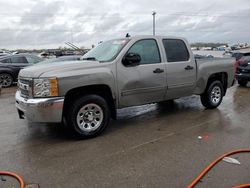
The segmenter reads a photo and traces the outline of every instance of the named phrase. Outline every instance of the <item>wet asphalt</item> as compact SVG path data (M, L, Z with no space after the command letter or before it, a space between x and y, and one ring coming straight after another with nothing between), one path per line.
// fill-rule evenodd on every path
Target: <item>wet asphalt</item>
M26 184L32 184L36 187L47 188L90 188L94 187L117 188L139 187L152 188L180 188L185 187L213 160L224 153L235 149L250 148L250 86L243 88L236 85L229 89L220 107L214 110L206 110L201 104L198 96L191 96L175 100L173 104L167 104L163 105L153 104L129 108L118 111L118 120L112 122L105 132L97 138L86 140L77 140L64 130L60 124L46 124L30 123L25 120L20 120L16 112L14 94L16 88L2 89L0 100L0 170L6 170L15 172L23 176ZM197 187L229 187L245 183L250 183L250 153L248 154L239 154L232 156L240 161L240 165L221 162L202 180ZM0 188L18 187L17 183L11 178L4 177L0 182ZM199 135L203 139L198 139Z

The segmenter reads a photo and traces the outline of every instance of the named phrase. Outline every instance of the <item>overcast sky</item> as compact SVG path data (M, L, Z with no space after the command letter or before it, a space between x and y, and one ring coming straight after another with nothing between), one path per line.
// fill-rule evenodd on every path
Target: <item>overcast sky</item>
M246 42L250 42L250 0L239 0L235 1L223 0L135 0L39 0L0 0L0 48L12 49L21 48L26 48L30 49L37 48L52 48L60 46L65 46L65 42L72 42L77 45L89 47L93 44L97 44L100 41L116 38L124 37L128 32L132 35L148 35L152 34L152 11L156 11L156 34L162 35L181 36L185 37L191 42L226 42L231 43Z

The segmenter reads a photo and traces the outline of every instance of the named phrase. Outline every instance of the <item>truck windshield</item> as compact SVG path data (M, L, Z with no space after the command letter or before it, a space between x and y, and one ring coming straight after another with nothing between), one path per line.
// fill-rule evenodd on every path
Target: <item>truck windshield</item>
M117 40L112 40L104 42L103 42L96 47L91 50L83 56L80 58L83 60L94 60L102 62L106 62L114 60L121 50L127 43L130 40L128 39L119 39Z

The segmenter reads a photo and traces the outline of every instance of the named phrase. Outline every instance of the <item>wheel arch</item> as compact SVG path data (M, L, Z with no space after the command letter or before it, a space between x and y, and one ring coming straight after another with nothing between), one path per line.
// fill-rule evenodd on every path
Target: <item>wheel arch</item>
M217 72L219 73L214 73L211 75L209 77L207 81L206 87L204 91L206 91L207 90L209 86L212 82L217 80L221 82L223 86L224 92L223 96L224 95L225 96L227 90L228 80L228 76L227 72Z
M72 101L77 99L85 95L92 94L94 94L103 97L107 102L110 109L112 119L116 119L116 103L115 98L113 98L112 92L110 87L109 86L104 84L99 84L101 85L93 85L78 87L70 90L66 93L64 103L63 112L63 116L66 112L68 107L71 103Z

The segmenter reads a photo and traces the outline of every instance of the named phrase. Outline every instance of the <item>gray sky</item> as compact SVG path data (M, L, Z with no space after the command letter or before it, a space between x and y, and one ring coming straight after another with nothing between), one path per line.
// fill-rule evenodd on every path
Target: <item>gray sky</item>
M223 0L135 0L43 0L0 0L0 48L14 49L17 48L26 48L30 49L37 48L51 48L65 45L64 43L68 41L80 46L84 46L89 47L99 41L122 37L128 32L132 35L152 34L152 11L156 11L156 34L162 35L181 36L185 37L191 42L227 42L231 43L246 42L250 42L250 0L239 0L235 1Z

